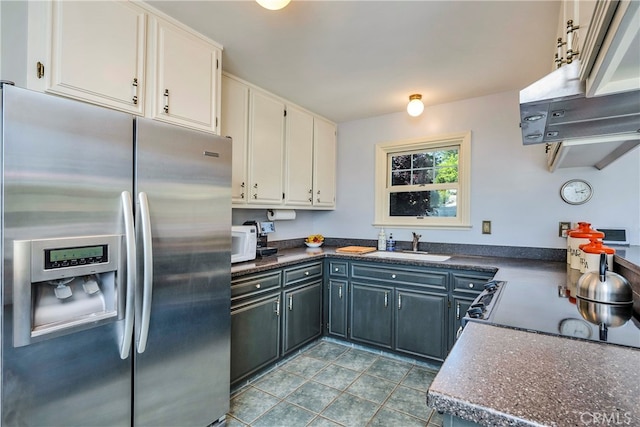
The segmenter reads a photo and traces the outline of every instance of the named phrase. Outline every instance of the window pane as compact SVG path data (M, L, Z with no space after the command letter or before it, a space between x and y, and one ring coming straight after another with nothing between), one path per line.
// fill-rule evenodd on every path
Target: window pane
M438 190L436 191L406 192L400 192L390 193L389 206L389 214L391 217L398 216L411 216L418 217L422 216L441 217L455 217L457 214L457 190Z
M407 171L400 171L396 172L392 172L392 180L391 184L392 186L403 185L410 185L411 174Z
M412 164L413 168L418 168L433 167L433 154L430 152L425 152L423 153L417 153L413 155L413 160Z
M393 171L398 170L406 170L411 168L411 155L408 154L406 155L391 156L391 168Z
M425 184L432 184L433 182L433 170L431 169L425 169L421 170L418 170L413 173L413 183L414 185Z

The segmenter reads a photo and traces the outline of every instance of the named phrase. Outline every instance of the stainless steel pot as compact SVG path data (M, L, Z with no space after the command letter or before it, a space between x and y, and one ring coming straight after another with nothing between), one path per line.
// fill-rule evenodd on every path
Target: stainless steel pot
M585 273L578 279L576 294L577 298L601 303L612 304L632 304L633 300L633 296L631 287L628 281L622 276L616 273L607 271L607 259L606 254L601 254L599 268L599 270Z
M633 308L632 304L609 304L590 301L583 299L577 299L577 306L579 311L583 318L591 323L598 325L604 324L608 327L618 327L623 325L633 316Z

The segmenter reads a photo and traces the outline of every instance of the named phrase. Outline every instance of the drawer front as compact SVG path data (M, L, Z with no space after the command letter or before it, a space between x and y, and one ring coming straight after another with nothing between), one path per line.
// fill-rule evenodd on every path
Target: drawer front
M352 279L371 279L397 285L414 285L432 288L433 289L446 290L449 273L446 271L440 271L428 269L403 268L381 267L373 265L352 263Z
M284 272L284 285L288 286L302 282L311 279L315 279L322 278L323 271L322 266L322 262L318 262L286 269Z
M348 263L346 262L330 261L329 264L329 273L331 276L346 277L348 276Z
M281 278L282 276L281 271L277 271L259 275L253 275L249 277L237 279L231 283L231 299L243 296L248 296L259 295L279 288L281 283Z
M484 275L480 273L452 273L453 290L456 292L470 293L479 294L484 288L484 284L491 280L492 275Z

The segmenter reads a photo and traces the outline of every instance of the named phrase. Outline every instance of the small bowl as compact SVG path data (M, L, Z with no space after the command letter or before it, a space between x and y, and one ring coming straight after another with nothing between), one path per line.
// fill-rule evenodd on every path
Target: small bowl
M322 247L323 242L308 242L306 241L304 242L307 247L314 248L319 248L321 245Z

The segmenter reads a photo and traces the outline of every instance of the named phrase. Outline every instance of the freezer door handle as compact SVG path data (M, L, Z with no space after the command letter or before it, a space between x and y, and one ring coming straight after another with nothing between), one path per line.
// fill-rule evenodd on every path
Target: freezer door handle
M135 233L131 195L127 190L121 193L122 208L125 228L126 264L127 271L126 278L126 293L124 327L120 356L123 360L128 358L131 347L133 334L134 316L134 305L136 266L136 252Z
M138 195L140 206L140 211L142 234L143 258L143 276L142 301L140 325L139 334L137 342L137 353L143 353L146 349L150 320L153 285L153 263L152 240L148 199L146 192L140 192Z

